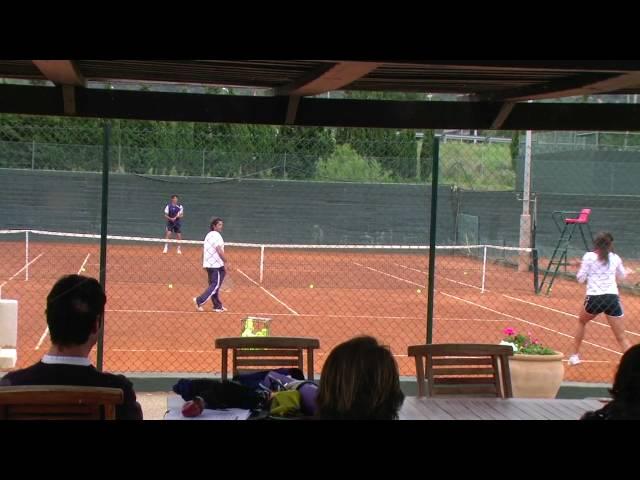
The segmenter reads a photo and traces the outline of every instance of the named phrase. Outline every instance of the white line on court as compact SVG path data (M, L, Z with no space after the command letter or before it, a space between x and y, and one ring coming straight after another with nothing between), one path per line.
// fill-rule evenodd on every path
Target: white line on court
M423 288L426 288L426 286L421 284L416 283L387 273L361 264L356 262L352 262L356 265L370 270L395 279Z
M424 317L392 316L351 315L347 314L342 315L330 314L305 314L295 313L296 316L305 317L345 318L387 319L408 320L424 320ZM130 309L107 309L106 312L129 313L171 314L200 314L202 313L194 310L152 310ZM256 315L269 317L272 316L289 316L292 314L286 313L256 312L244 312L228 311L229 314L248 315Z
M239 269L236 269L236 270L257 286L274 299L281 304L291 312L295 315L299 315L298 313L286 304L279 299L274 295L254 280L249 277L249 276Z
M34 350L39 350L41 346L49 332L49 330L48 326L47 326L44 331L39 340ZM85 266L90 256L90 253L88 253L83 262L77 273L78 275L81 273Z
M523 303L548 310L571 317L577 319L578 317L577 315L573 314L549 307L532 302L507 295L506 294L502 294L504 297ZM592 323L609 328L611 328L610 325L592 319L591 323ZM640 334L629 330L625 330L625 333L636 336L640 336Z
M442 275L438 275L438 278L454 283L473 288L480 290L482 290L482 288L474 285L444 277ZM421 273L426 274L428 274L428 272L410 267L400 264L395 263L393 264L406 269L407 269ZM490 291L486 288L485 288L484 292L488 292Z
M182 353L215 353L215 350L185 350L163 349L122 349L114 348L112 349L107 349L107 351L120 352L161 352Z
M345 319L352 319L391 320L413 320L424 321L424 317L397 316L385 315L361 315L339 314L302 314L298 313L297 316L302 317L315 317ZM105 312L110 313L125 313L138 314L142 313L153 314L162 314L199 315L202 313L194 310L153 310L131 309L106 309ZM467 318L434 317L435 320L483 322L503 322L503 319ZM243 312L229 311L228 314L247 315L270 317L276 316L289 316L292 314L286 313L258 312Z
M3 287L11 281L18 275L22 272L29 266L34 263L45 254L43 252L36 257L32 260L26 264L19 270L15 273L7 280L1 283L0 286L0 292L2 288Z
M613 362L606 360L582 360L581 358L581 363L603 363L608 364L613 363ZM568 363L568 359L563 359L562 361L566 363Z
M79 270L78 271L78 275L80 274L85 267L89 258L91 254L89 253L88 253L83 262Z
M498 311L471 301L440 291L441 294L478 307L506 317L550 331L569 338L574 338L573 336L536 323ZM584 340L583 343L614 353L618 355L622 355L622 353L594 343ZM399 277L394 276L378 270L355 263L358 265L371 270L397 279L409 283L415 284L415 283Z
M440 291L441 294L458 300L463 302L498 314L536 327L573 339L573 336L548 327L508 314L501 312L468 300L449 294ZM622 353L597 344L584 340L582 342L604 350L614 353L618 355L622 355Z
M140 353L145 353L147 352L154 353L203 353L207 354L216 353L216 350L190 350L158 349L124 349L115 348L111 349L107 349L106 351L127 353L129 352ZM582 363L611 363L610 361L602 360L583 360ZM406 358L409 356L406 354L393 354L394 357ZM315 355L318 356L323 356L327 354L327 352L316 352ZM563 360L563 362L567 362L569 360Z

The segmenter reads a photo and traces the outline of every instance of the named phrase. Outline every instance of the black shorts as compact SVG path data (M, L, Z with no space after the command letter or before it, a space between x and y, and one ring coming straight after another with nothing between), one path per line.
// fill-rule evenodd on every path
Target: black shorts
M618 295L614 294L605 294L601 295L596 295L586 296L584 304L585 311L590 314L595 315L602 313L604 313L608 316L615 317L621 317L624 315L621 303Z
M176 233L181 233L181 224L179 223L171 224L173 223L167 223L167 227L166 228L168 232L172 232L178 234Z

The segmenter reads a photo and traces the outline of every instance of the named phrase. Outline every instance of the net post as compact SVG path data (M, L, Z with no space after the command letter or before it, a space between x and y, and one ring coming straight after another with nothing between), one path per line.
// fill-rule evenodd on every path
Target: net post
M439 150L439 138L435 137L433 144L433 163L431 175L431 206L430 225L428 282L427 286L428 290L427 309L426 343L432 343L433 337L433 323L435 284L435 267L436 245L437 202L438 198Z
M25 281L29 281L29 232L28 229L25 233Z
M538 252L536 248L533 248L532 253L533 274L534 294L540 294L539 281L539 275L538 256Z
M483 250L483 261L482 276L481 293L485 293L485 283L486 271L487 251L487 247L488 246L484 245Z
M519 247L524 248L528 248L532 246L531 241L531 222L530 207L531 169L532 143L532 132L527 129L526 134L523 185L523 208L520 220ZM519 255L518 268L519 272L529 271L530 265L529 266L530 255L521 251Z
M108 215L108 191L109 183L110 153L111 123L107 119L104 123L103 165L102 174L102 198L101 221L100 244L100 283L106 294L106 265L107 243ZM98 334L97 345L97 356L96 367L98 371L103 371L104 335L104 325L105 321L103 316L103 320Z
M264 245L261 245L260 250L260 263L259 282L262 283L263 281L264 258Z

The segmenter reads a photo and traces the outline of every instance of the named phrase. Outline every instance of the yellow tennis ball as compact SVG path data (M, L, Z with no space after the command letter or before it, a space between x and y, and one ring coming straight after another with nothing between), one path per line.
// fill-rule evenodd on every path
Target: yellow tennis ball
M311 288L314 288L314 285L312 284L310 284L309 287L309 288L313 289Z
M417 293L421 293L421 289L417 289L417 291L416 289Z
M87 270L84 268L82 268L81 271L84 272Z
M465 271L464 274L465 275L469 274Z
M174 287L172 286L174 285L170 284L169 283L168 288L172 289Z

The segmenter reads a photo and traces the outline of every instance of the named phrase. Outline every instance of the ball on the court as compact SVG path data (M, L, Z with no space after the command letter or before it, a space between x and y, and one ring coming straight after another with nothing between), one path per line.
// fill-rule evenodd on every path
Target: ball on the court
M172 289L173 288L173 284L168 284L168 288Z
M84 272L87 270L85 268L81 268L81 271Z
M466 275L469 273L465 271L463 272L465 276Z
M421 293L421 289L417 289L417 291L416 289L417 293Z
M309 287L309 288L313 289L311 288L314 288L314 285L312 284L310 284Z

